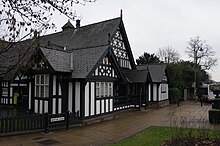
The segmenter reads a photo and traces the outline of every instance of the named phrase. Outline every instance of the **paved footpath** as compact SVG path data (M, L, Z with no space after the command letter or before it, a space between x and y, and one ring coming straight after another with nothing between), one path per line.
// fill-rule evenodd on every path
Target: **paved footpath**
M208 111L212 106L209 104L205 104L201 107L199 102L196 103L192 101L185 101L181 102L179 107L176 105L172 105L165 107L157 108L153 108L146 110L139 111L131 110L120 112L116 114L116 118L111 120L93 124L82 127L74 128L67 130L62 130L54 131L47 133L40 133L20 135L14 136L0 137L0 146L43 146L47 145L48 146L52 145L59 146L96 146L103 145L117 141L128 137L133 135L138 132L148 127L153 126L176 126L187 127L210 128L216 128L216 126L209 124L208 119Z

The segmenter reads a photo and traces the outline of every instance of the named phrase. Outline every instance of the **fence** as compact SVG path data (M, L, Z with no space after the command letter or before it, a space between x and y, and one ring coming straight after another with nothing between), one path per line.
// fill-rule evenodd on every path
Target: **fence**
M53 128L59 129L65 127L67 130L71 124L72 125L76 124L80 122L79 117L79 112L75 113L71 113L67 112L66 113L60 114L35 114L22 116L12 117L1 117L0 120L0 133L1 135L8 134L12 134L21 132L25 133L25 131L41 130L47 132L50 130L48 129L55 129Z
M140 96L138 95L135 95L131 96L119 96L114 98L114 108L124 109L123 107L131 106L136 107L145 106L146 104L146 98L144 94L143 96L142 94L141 99L140 101Z

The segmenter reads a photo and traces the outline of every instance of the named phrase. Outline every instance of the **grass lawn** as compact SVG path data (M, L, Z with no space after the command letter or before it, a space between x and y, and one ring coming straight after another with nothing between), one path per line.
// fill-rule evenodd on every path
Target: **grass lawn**
M150 127L133 136L115 143L107 145L108 146L159 146L165 141L171 139L176 136L190 136L189 133L192 136L209 136L209 138L217 138L215 137L220 135L219 131L195 129L179 128L164 127L154 126L155 127Z

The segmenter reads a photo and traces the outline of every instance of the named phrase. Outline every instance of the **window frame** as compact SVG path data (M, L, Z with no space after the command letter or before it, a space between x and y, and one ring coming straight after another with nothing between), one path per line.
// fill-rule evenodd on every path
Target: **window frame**
M40 98L49 98L49 74L42 74L38 75L35 75L35 97Z
M96 98L111 97L113 97L113 82L96 82L96 86L95 91Z

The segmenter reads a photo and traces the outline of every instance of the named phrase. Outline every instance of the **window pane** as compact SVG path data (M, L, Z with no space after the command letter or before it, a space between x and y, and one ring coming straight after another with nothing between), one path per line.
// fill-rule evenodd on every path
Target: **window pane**
M39 86L36 86L35 96L38 97L39 97Z
M105 96L108 96L108 83L105 83Z
M49 74L45 75L45 84L49 85L49 75L47 75Z
M49 95L49 86L45 86L45 97L47 97L48 99Z
M41 86L41 93L40 97L44 97L44 86Z
M99 97L100 96L99 92L100 94L100 90L99 83L96 83L96 97Z
M39 84L40 82L40 76L38 75L34 76L36 77L36 84Z
M2 88L2 96L8 96L8 88Z
M41 84L44 84L44 75L41 75Z
M113 96L112 93L113 95L112 88L112 83L109 83L109 96Z
M104 94L104 83L102 81L100 89L101 91L100 96L102 96L103 98Z

